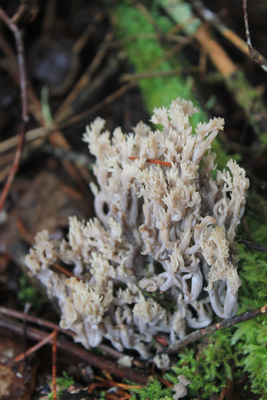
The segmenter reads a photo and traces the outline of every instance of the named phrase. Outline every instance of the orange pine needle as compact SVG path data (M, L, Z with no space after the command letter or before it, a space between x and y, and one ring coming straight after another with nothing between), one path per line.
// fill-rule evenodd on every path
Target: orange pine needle
M74 277L74 274L60 266L56 264L55 263L55 267L61 271L62 272L66 274L67 276Z
M172 164L168 162L152 159L146 159L146 162L154 164L162 165L163 166L172 167ZM132 160L140 159L140 157L127 157Z
M168 387L171 388L173 387L173 384L170 382L166 380L158 374L155 372L152 374L155 375L159 381Z
M104 384L108 386L117 386L126 390L133 388L141 388L144 386L138 385L131 385L115 382L108 381L101 377L95 376L95 379L100 381Z
M13 361L15 362L19 362L23 360L25 358L25 354L27 356L32 353L36 351L47 343L57 335L57 331L54 331L45 338L35 345L29 349L24 353L22 353L16 357L15 358Z
M57 349L56 344L57 336L58 332L54 330L55 334L53 338L52 355L52 380L53 396L53 400L57 400L56 383L56 379L57 371L56 367L57 359Z

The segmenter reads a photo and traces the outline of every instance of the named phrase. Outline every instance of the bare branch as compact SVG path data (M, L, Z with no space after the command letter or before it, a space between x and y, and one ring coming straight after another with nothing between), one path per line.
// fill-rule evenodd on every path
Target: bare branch
M13 32L16 44L17 52L17 56L20 79L21 98L22 106L22 119L20 131L19 139L17 147L12 166L10 170L9 174L0 198L0 213L2 209L11 187L13 181L15 176L18 169L23 147L24 139L25 128L25 124L28 120L27 109L27 102L26 81L26 77L24 60L23 51L23 44L22 40L21 33L17 25L8 16L0 7L0 17L6 24L10 29Z
M140 384L145 385L150 375L127 367L122 367L115 362L111 360L89 351L76 344L71 343L68 341L58 338L57 339L57 349L64 352L70 356L75 357L86 362L95 367L106 371L111 373L123 379L126 379ZM2 329L11 331L21 336L23 333L23 325L1 318L0 319L0 328ZM35 341L40 341L46 337L47 337L47 333L33 328L28 327L26 333L28 338ZM48 344L52 345L53 341L53 338L51 338Z
M250 55L262 68L266 73L267 71L267 66L265 62L264 60L263 62L263 57L260 57L259 53L253 48L250 36L250 33L248 19L247 4L247 0L243 0L243 4L244 20L246 34L247 42L248 47Z
M245 245L245 246L254 250L259 251L265 253L267 253L267 247L259 245L260 244L254 243L253 242L243 239L242 237L236 236L236 241L241 243Z
M227 319L213 325L206 327L208 328L198 330L186 336L185 338L174 343L161 353L169 353L167 354L175 353L182 348L191 343L192 343L201 338L215 332L215 331L230 327L239 323L247 321L267 313L267 305L245 312L229 319Z

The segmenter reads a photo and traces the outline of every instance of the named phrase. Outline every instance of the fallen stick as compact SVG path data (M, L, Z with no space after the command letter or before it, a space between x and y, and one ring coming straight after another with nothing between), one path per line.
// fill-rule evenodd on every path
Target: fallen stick
M215 332L215 331L230 327L239 323L247 321L267 313L267 305L245 312L234 317L227 319L203 329L198 330L188 335L183 339L176 342L171 345L165 350L160 353L166 353L170 354L176 352L187 345L192 343L201 338Z
M57 342L57 349L64 352L70 356L79 358L84 361L93 366L102 370L104 370L122 379L126 379L137 383L141 385L145 385L150 375L146 373L140 372L134 369L122 367L115 362L111 360L105 358L92 352L87 350L79 345L58 338L56 344ZM11 331L21 336L23 335L23 325L6 319L0 318L0 328ZM34 328L27 327L26 334L29 339L36 341L40 341L47 337L47 333ZM53 338L52 337L48 343L52 346L53 342Z

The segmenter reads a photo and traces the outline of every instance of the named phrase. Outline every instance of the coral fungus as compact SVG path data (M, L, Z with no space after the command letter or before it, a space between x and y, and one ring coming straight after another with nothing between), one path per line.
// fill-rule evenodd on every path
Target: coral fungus
M224 125L224 119L215 118L206 123L199 123L194 134L189 119L196 110L191 102L178 99L168 108L155 109L151 121L162 126L162 130L152 131L150 127L141 122L133 129L134 133L124 134L119 127L111 134L107 131L103 132L105 121L98 117L87 129L83 139L89 144L89 150L97 158L93 169L99 185L90 185L95 197L95 210L97 218L80 223L75 216L70 218L68 241L49 240L48 233L44 231L36 235L36 244L26 259L26 263L32 274L36 275L47 288L49 296L57 296L62 313L61 326L77 332L76 340L82 342L87 348L97 346L104 338L109 340L117 350L136 349L143 358L148 358L152 337L160 332L169 335L170 343L185 336L186 327L199 328L209 325L212 319L212 309L222 318L232 317L238 310L237 297L240 282L237 271L237 257L234 239L237 226L244 212L246 191L250 185L244 171L231 159L227 164L228 170L216 171L215 156L209 149L213 140ZM72 265L74 277L68 279L62 274L53 271L49 268L59 262ZM153 159L160 163L151 163Z

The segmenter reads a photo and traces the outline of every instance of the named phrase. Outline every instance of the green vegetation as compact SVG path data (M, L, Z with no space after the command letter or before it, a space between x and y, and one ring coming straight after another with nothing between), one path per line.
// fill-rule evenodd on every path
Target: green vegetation
M130 64L134 65L135 74L154 70L159 71L169 71L175 68L182 68L182 65L174 57L167 59L165 56L165 51L163 47L156 38L147 38L145 34L156 34L155 28L147 20L136 8L121 4L116 8L115 17L115 23L117 31L117 36L124 39L129 38L129 41L125 41L123 46L127 53ZM139 85L142 91L147 110L151 113L155 107L168 106L171 102L179 96L187 100L191 99L199 109L199 105L192 92L193 81L191 76L186 78L181 74L174 76L143 79L139 80ZM157 23L166 34L173 26L168 18L160 16L154 11L153 16ZM193 124L197 125L197 122L207 119L205 111L201 111L193 117Z
M71 386L75 383L72 377L69 377L67 373L64 370L62 376L63 377L58 377L57 380L57 386L58 388L57 393L57 397L59 400L61 395L62 396L64 390L68 389ZM53 400L53 394L51 391L48 396L48 400Z
M267 320L265 315L260 317L246 322L236 326L234 335L231 340L231 344L235 346L235 350L240 358L240 365L248 372L251 379L253 392L260 394L265 400L267 396ZM240 312L244 312L250 308L256 308L267 304L267 255L261 252L249 250L242 245L238 245L241 273L242 287L240 291ZM248 219L251 236L251 241L265 246L267 242L267 230L265 226L250 218Z
M173 393L171 389L169 388L163 388L163 386L158 380L151 377L151 379L149 383L146 387L139 389L140 388L132 389L133 395L130 400L144 400L149 399L168 400L172 400L173 398ZM177 378L175 383L177 383Z
M23 307L26 303L30 303L34 309L35 308L38 312L41 308L43 303L43 299L40 297L40 293L38 293L38 290L30 284L28 276L26 273L22 273L21 277L19 279L20 288L18 294L18 298L20 301Z
M139 11L133 6L128 5L126 1L119 4L116 8L114 14L114 18L117 38L123 39L123 47L127 54L129 63L133 65L135 73L139 73L151 71L169 71L173 69L179 69L183 70L188 63L180 51L178 57L166 57L167 48L165 49L164 45L160 43L157 37L153 38L145 36L148 34L155 34L156 36L157 31L150 21ZM187 100L191 100L198 109L200 111L192 116L191 121L194 130L198 122L208 121L208 115L202 108L197 99L194 81L191 75L186 78L182 73L174 76L149 78L139 80L138 83L143 95L146 108L150 114L155 107L169 106L171 102L179 96ZM216 162L220 168L224 168L229 158L233 158L239 161L240 155L227 155L217 137L213 143L212 147L218 154ZM174 26L167 17L160 15L156 6L151 13L152 17L161 31L165 33L169 32ZM178 44L176 43L168 44L168 50Z

